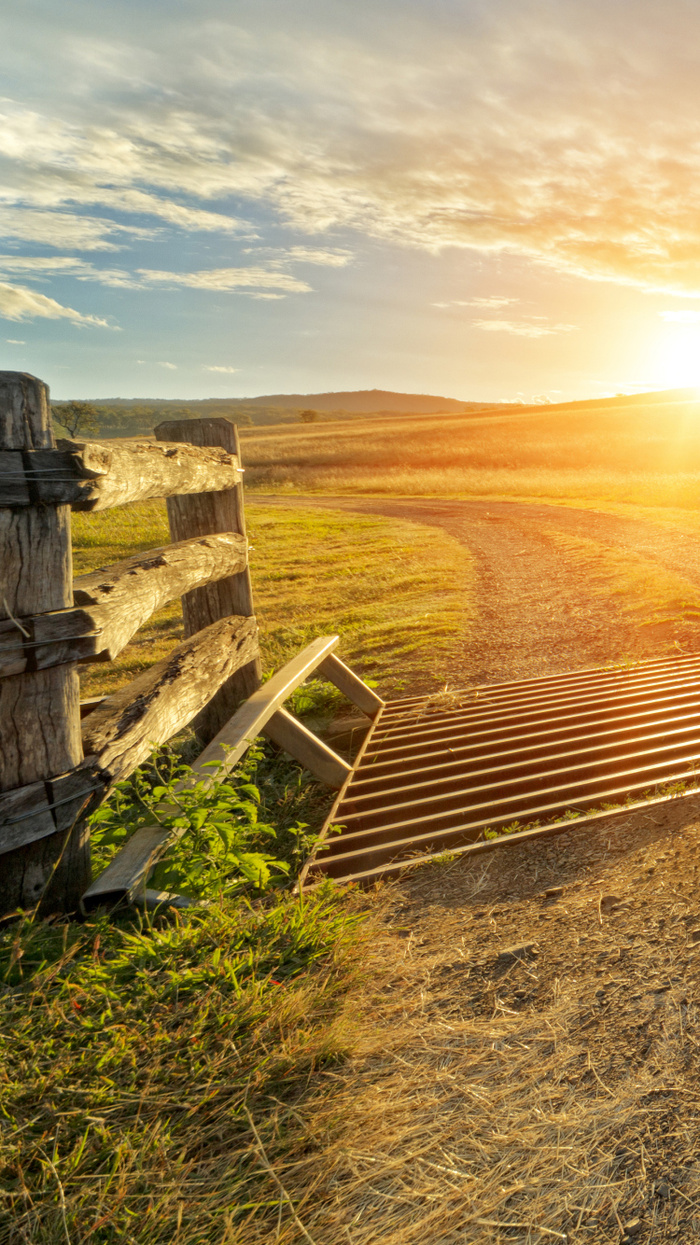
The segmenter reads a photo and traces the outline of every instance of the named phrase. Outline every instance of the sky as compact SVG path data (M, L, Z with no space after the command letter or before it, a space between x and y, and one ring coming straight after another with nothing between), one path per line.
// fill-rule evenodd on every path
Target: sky
M0 368L33 372L49 383L54 398L145 397L197 398L377 388L488 401L556 401L700 383L700 2L694 0L327 0L6 0L0 13Z

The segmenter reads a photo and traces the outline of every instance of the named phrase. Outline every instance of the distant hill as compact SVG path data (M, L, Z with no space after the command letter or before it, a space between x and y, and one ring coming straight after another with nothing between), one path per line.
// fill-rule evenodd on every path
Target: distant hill
M306 394L280 394L233 400L246 407L270 407L280 409L314 409L320 412L346 413L350 414L401 413L427 414L432 413L466 413L492 404L481 402L462 401L447 397L419 394L409 394L374 389L359 391L346 391Z
M567 411L700 400L696 389L679 389L608 397L553 404L491 403L465 401L434 395L402 393L374 389L306 394L263 395L251 398L214 398L182 400L149 398L92 400L98 414L98 435L102 437L124 437L149 435L157 424L167 419L225 417L245 428L297 423L303 410L316 411L318 419L338 421L385 415L472 415L488 412Z
M133 399L100 399L91 401L98 413L99 435L105 437L125 437L149 434L155 425L164 420L218 416L230 419L242 426L261 426L297 422L301 411L312 410L323 420L340 420L363 416L395 414L469 414L486 409L493 409L493 404L464 401L438 396L399 393L376 390L304 394L267 395L250 398L215 398L186 400L137 398ZM496 404L498 409L509 404Z

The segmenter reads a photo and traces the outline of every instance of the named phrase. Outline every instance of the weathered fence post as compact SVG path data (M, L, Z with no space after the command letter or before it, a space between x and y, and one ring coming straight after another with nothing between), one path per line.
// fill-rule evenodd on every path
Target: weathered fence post
M71 827L69 816L75 814L75 802L52 800L51 779L74 769L82 760L78 674L74 663L37 670L30 634L17 624L18 649L24 647L28 663L24 672L0 679L0 793L16 792L16 810L22 809L23 789L40 782L45 784L45 812L32 819L18 812L0 832L0 914L33 906L40 900L66 910L74 909L90 879L89 841L84 826ZM0 371L0 463L27 491L28 504L0 506L0 621L73 606L70 506L33 504L33 480L26 451L54 448L47 386L32 375Z
M246 535L242 484L226 491L166 498L171 537L173 541L225 532L235 532ZM189 637L218 620L234 614L247 617L254 615L252 591L249 568L188 593L182 599L185 638ZM240 702L256 690L261 680L261 664L259 656L244 666L228 679L192 724L203 743L208 743L231 717ZM163 422L154 430L157 441L185 442L202 447L220 446L241 460L237 427L224 417Z

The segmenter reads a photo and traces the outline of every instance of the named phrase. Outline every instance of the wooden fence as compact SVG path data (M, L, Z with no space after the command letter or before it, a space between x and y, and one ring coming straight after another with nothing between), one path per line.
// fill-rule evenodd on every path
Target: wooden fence
M47 387L32 375L0 371L0 916L41 903L45 909L74 910L86 894L93 903L135 894L168 840L161 826L142 828L103 878L91 885L90 850L86 819L113 786L146 759L154 744L164 743L190 722L206 748L195 767L195 777L209 781L211 759L232 766L261 729L330 785L341 787L349 766L281 708L284 700L313 670L319 670L372 717L383 704L332 652L338 637L322 637L261 688L258 639L249 572L237 428L224 418L163 423L155 430L156 442L87 443L79 440L54 442ZM135 501L166 497L172 543L72 580L70 510L97 511ZM77 663L113 660L155 610L178 596L182 599L185 639L168 655L108 698L80 705Z

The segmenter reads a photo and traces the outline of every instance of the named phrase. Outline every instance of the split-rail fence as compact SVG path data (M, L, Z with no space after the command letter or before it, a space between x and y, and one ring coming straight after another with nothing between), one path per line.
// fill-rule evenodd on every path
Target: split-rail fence
M314 671L329 679L371 718L384 704L334 653L338 637L321 637L263 685L248 558L237 428L225 418L164 422L155 429L155 441L54 441L47 386L32 375L0 371L0 918L19 909L70 910L137 895L170 838L161 824L139 829L103 876L92 883L87 818L113 787L146 759L152 750L192 722L204 749L193 768L192 782L213 782L211 761L226 769L236 763L255 736L264 732L331 787L341 788L350 773L349 765L283 708L284 700ZM151 498L166 498L172 543L72 580L70 510L95 512ZM113 660L154 612L178 596L182 599L185 639L167 656L110 696L80 704L78 668L81 663Z

